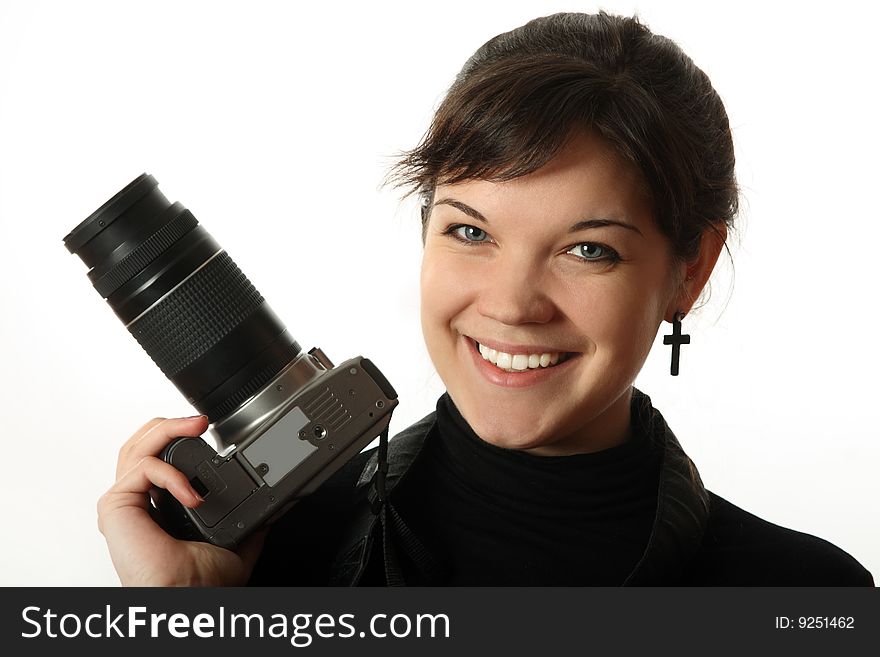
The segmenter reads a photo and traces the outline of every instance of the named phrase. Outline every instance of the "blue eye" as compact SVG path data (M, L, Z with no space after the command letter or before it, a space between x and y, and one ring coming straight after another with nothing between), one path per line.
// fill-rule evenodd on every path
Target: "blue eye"
M617 253L609 247L600 244L592 243L581 243L571 248L567 253L570 253L585 261L590 262L606 260L614 263L620 259Z
M484 241L488 238L488 234L483 230L473 226L467 225L460 225L453 228L452 233L464 241L473 242L480 242Z

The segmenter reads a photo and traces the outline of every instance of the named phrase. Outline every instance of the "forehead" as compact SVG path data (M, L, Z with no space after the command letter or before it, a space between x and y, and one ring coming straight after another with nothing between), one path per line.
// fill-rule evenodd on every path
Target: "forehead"
M507 181L470 180L450 185L438 185L434 197L434 202L451 197L470 205L481 212L491 224L504 222L538 224L549 228L558 222L567 224L577 220L593 218L622 218L642 229L649 230L653 223L651 205L644 178L636 166L619 155L607 140L593 132L582 132L574 135L553 159L535 172Z

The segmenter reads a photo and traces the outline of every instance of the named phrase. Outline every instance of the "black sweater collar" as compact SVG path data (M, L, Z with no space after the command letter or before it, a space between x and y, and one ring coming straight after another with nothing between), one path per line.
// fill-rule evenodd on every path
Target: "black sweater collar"
M661 469L656 513L649 542L641 559L623 585L662 585L677 581L686 563L699 548L709 516L709 496L693 463L684 451L660 412L653 406L648 396L634 387L631 409L633 422L638 424L640 431L661 453ZM435 411L397 435L389 442L386 486L390 492L409 469L421 450L426 436L436 426L437 416ZM378 467L375 453L367 463L358 481L358 488L369 487ZM371 536L376 517L365 518L366 535ZM375 496L375 490L370 488L367 495L371 501Z
M430 433L427 439L437 441L432 450L434 457L445 464L446 474L477 496L493 498L508 506L515 506L527 514L581 517L585 514L615 514L615 509L623 513L636 500L652 499L657 495L659 471L659 452L642 431L635 431L625 443L598 452L561 456L539 456L520 450L499 447L482 440L463 417L448 394L444 394L437 403L436 414L437 433Z

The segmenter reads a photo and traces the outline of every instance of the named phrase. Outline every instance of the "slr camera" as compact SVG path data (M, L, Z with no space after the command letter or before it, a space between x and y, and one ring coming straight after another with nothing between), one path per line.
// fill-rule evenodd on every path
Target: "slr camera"
M73 229L63 240L67 249L84 261L91 284L164 374L200 413L207 415L217 450L201 438L177 437L160 456L185 474L205 501L196 509L186 508L165 490L153 489L154 517L176 538L205 541L233 550L247 535L280 516L297 501L312 492L377 436L386 441L391 415L398 402L395 390L371 360L358 356L336 366L316 347L305 353L259 293L224 250L181 203L169 203L153 177L144 172Z

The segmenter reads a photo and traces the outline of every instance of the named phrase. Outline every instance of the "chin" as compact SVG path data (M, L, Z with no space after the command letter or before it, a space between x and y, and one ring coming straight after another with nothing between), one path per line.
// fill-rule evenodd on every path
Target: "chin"
M500 448L522 450L528 450L543 446L548 443L547 436L557 435L559 428L552 428L535 430L535 414L529 410L525 418L519 418L516 413L506 414L492 414L468 413L466 409L458 408L476 434L484 441Z

